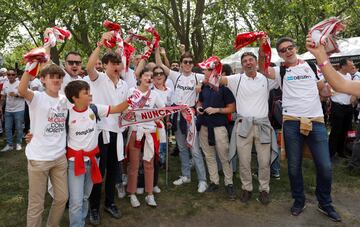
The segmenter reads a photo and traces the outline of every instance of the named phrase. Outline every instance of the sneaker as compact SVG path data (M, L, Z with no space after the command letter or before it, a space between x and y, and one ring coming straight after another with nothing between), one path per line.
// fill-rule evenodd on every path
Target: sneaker
M122 199L123 198L126 196L125 186L122 184L116 184L115 186L117 190L118 194L118 198Z
M233 184L230 184L226 186L226 189L228 196L230 200L235 200L236 198L235 188L234 188Z
M214 192L218 190L219 187L220 186L214 183L211 183L207 189L206 188L206 192Z
M1 151L2 152L7 152L13 150L13 147L7 144Z
M144 194L144 188L137 188L136 193L137 194L139 195Z
M179 179L175 180L173 183L173 184L178 186L183 184L186 183L190 183L191 181L191 179L185 176L180 176Z
M325 206L321 206L319 203L318 208L318 210L322 213L329 217L329 219L335 222L341 222L341 218L339 214L337 213L332 205Z
M251 191L242 190L241 196L240 197L240 201L244 203L246 203L251 199L252 193Z
M306 204L301 205L297 205L295 201L293 205L293 207L292 205L290 212L291 210L291 214L294 216L297 216L302 213L305 208L306 208Z
M153 187L153 192L156 193L161 193L161 188L160 190L159 186L155 185L157 186Z
M148 195L145 197L145 201L147 205L152 207L156 207L157 205L154 198L154 195Z
M100 217L99 210L97 209L91 209L90 211L90 215L89 220L90 218L90 223L93 225L100 225Z
M259 197L256 199L264 205L268 205L270 202L270 200L269 193L265 191L261 191L259 194Z
M206 182L204 181L200 181L198 185L198 192L201 193L205 192L206 191L208 186Z
M16 144L16 151L20 151L22 149L21 144Z
M140 206L140 203L135 194L133 194L129 196L130 198L130 202L132 207L135 208L136 208Z
M107 207L106 205L104 208L104 210L109 213L112 217L116 219L120 219L122 215L121 214L121 213L117 208L115 204L111 204L111 205Z
M276 180L280 180L280 174L271 174L271 178Z

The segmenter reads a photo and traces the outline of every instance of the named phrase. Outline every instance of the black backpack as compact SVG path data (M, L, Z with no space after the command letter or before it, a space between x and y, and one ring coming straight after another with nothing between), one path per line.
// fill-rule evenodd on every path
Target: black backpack
M278 128L279 126L281 129L282 121L282 92L283 80L286 73L286 67L282 65L280 67L280 73L281 83L280 88L276 89L274 89L273 94L270 91L269 98L269 118L274 128ZM320 79L317 73L317 67L314 63L310 62L308 62L308 64L315 74L316 77L319 81Z

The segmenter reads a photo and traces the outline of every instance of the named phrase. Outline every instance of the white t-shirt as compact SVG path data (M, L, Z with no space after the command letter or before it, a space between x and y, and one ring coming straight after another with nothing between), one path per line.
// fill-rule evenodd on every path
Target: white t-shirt
M33 135L31 142L26 147L25 152L28 160L49 161L55 160L65 154L66 138L66 134L65 125L67 113L67 100L65 96L61 95L57 98L51 97L45 92L34 91L34 95L32 101L28 102L30 119L30 130Z
M137 81L136 76L134 70L133 70L129 68L127 72L123 73L122 76L123 80L127 83L128 87L128 88L132 88L137 86Z
M37 78L35 78L31 81L29 81L29 86L30 90L35 91L44 91L44 89L43 85L39 79Z
M315 74L307 62L302 62L295 66L287 68L284 76L282 89L283 91L282 100L283 114L296 117L318 117L323 116L323 113L320 100L319 93L317 86L317 79ZM280 85L281 84L280 67L274 67L276 79ZM318 69L318 76L321 80L322 76Z
M115 86L111 79L104 73L99 72L98 77L95 81L91 81L91 92L93 96L93 103L113 106L123 102L127 100L128 94L128 86L126 82L120 79ZM114 132L123 132L126 128L119 128L119 114L112 114L105 118L101 118L97 125L100 130L104 130Z
M197 95L196 91L195 86L205 79L203 74L192 73L188 76L186 76L182 73L170 70L169 76L168 77L173 83L175 87L173 97L174 97L173 102L178 105L182 104L186 104L191 107L196 105L196 101Z
M154 85L153 90L154 90L158 93L160 98L162 99L163 103L167 106L171 106L172 104L172 98L173 90L170 88L166 86L166 90L161 90L157 89Z
M351 104L351 95L349 95L345 93L336 92L331 96L331 100L334 102L338 103L342 105L347 105ZM339 72L337 73L342 76L345 80L351 80L352 78L350 74L348 73L345 75Z
M273 80L268 80L263 74L257 73L256 77L252 78L245 75L247 74L237 74L226 77L228 81L228 87L232 92L236 100L236 108L237 114L244 117L248 117L263 118L268 116L268 103L269 91L278 85L275 83L269 83Z
M64 75L62 86L61 84L60 94L65 94L64 90L67 84L72 81L79 80L84 80L83 78L79 76L73 77L71 77L64 69L65 75L65 77Z
M160 108L165 107L165 104L159 94L154 90L150 90L150 95L145 104L143 108L144 109L149 109ZM139 89L135 88L131 88L129 91L129 97L132 96L132 101L134 102L138 102L142 97L147 95L147 92L141 92ZM131 130L138 130L135 128L140 127L145 128L155 132L156 128L156 125L154 121L148 121L150 122L146 122L131 126Z
M1 92L2 95L6 95L6 104L5 111L8 112L15 112L24 111L25 107L25 102L24 98L20 97L16 97L8 95L11 92L16 93L14 94L19 95L18 90L19 82L20 81L16 79L12 84L8 81L7 81L3 84L3 88Z
M98 144L98 134L96 118L95 114L89 106L85 111L79 112L74 107L69 110L69 118L68 125L69 123L68 139L67 143L69 147L75 150L79 150L90 151L94 149ZM107 117L109 114L110 106L96 104L97 109L99 117ZM84 156L84 161L90 160L88 157ZM74 161L73 157L68 160Z

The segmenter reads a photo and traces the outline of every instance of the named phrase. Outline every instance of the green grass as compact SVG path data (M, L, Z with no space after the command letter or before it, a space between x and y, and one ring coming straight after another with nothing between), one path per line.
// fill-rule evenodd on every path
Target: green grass
M163 170L160 174L159 184L162 190L161 195L156 195L156 199L159 206L155 210L145 206L144 195L138 197L142 205L139 209L132 209L127 198L120 200L116 198L116 202L123 214L121 221L110 218L107 214L102 213L102 222L103 226L118 226L120 222L122 226L131 226L138 225L138 220L152 220L155 226L175 220L179 220L200 215L205 211L208 212L216 211L220 208L226 209L230 207L236 211L240 212L251 208L255 214L259 210L263 209L261 205L246 204L242 204L238 202L232 202L227 199L223 185L217 193L209 193L201 194L197 193L197 184L195 170L192 171L192 183L188 185L176 187L172 185L172 181L176 179L180 173L180 163L178 158L170 157L169 185L165 186L165 173ZM0 153L0 226L26 226L27 195L28 190L27 171L27 161L24 152ZM345 170L346 163L342 162L334 166L333 173L334 184L333 185L334 191L343 189L350 190L358 190L360 183L360 173L356 172L351 175ZM287 174L286 161L281 162L281 180L272 180L270 185L271 189L272 202L286 202L291 203L291 198L289 184ZM314 166L311 160L305 160L303 164L303 171L306 193L311 196L314 195L316 180ZM51 201L49 195L47 195L43 219L45 223ZM234 183L239 196L240 182L238 172L234 177ZM62 226L68 226L68 210L66 210L62 222ZM254 194L257 195L258 183L254 180ZM223 184L223 177L221 177L221 184ZM4 145L1 141L0 145ZM354 223L358 223L356 219Z

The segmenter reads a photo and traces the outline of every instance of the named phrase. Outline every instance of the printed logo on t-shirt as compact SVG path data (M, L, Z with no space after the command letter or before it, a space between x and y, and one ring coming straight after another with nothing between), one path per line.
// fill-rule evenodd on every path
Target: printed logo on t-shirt
M83 131L79 131L75 132L75 135L78 136L86 135L93 132L94 130L94 128L90 128L88 129L87 129Z
M179 90L188 91L186 90L193 91L194 89L194 87L184 86L178 84L176 88L181 89Z
M50 109L48 116L48 123L46 127L45 126L44 136L56 136L60 133L64 132L65 130L65 126L66 116L64 112L57 112L53 109Z

